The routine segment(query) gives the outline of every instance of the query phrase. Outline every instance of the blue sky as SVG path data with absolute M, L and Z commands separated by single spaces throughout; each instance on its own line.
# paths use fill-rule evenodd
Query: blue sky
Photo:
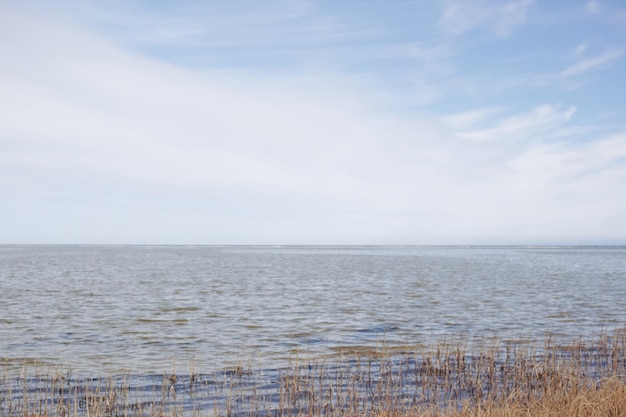
M 462 1 L 310 1 L 306 0 L 230 1 L 0 1 L 0 243 L 289 244 L 626 244 L 626 3 L 615 1 L 466 0 Z

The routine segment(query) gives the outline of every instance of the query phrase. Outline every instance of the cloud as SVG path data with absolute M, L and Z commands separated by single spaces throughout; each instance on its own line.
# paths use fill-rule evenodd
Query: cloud
M 462 106 L 462 111 L 444 116 L 416 112 L 392 114 L 367 89 L 344 82 L 345 73 L 312 74 L 303 78 L 193 70 L 139 55 L 100 36 L 53 19 L 4 10 L 0 18 L 0 225 L 6 243 L 266 243 L 360 243 L 405 244 L 587 242 L 590 236 L 602 242 L 614 238 L 622 230 L 626 190 L 623 135 L 590 138 L 576 143 L 554 133 L 559 128 L 574 127 L 575 107 L 544 104 L 516 114 L 503 106 Z M 424 48 L 417 50 L 417 60 L 438 60 L 443 52 Z M 424 95 L 437 93 L 437 86 L 422 79 Z
M 126 2 L 105 2 L 90 0 L 79 2 L 61 0 L 52 4 L 35 0 L 29 0 L 37 9 L 70 17 L 72 22 L 87 23 L 91 30 L 95 30 L 120 43 L 137 48 L 151 49 L 164 47 L 168 48 L 181 47 L 188 49 L 199 49 L 212 48 L 222 52 L 235 53 L 241 50 L 249 53 L 260 47 L 266 51 L 290 45 L 323 42 L 331 43 L 339 39 L 350 38 L 369 30 L 361 28 L 356 29 L 346 23 L 342 16 L 324 13 L 317 3 L 306 0 L 269 0 L 262 3 L 246 0 L 235 0 L 223 3 L 182 0 L 177 3 L 140 1 Z
M 483 129 L 465 130 L 458 133 L 459 137 L 479 142 L 496 141 L 504 141 L 511 142 L 519 139 L 537 136 L 538 133 L 542 133 L 541 137 L 550 137 L 549 129 L 550 130 L 569 121 L 576 111 L 575 106 L 561 111 L 558 106 L 546 104 L 537 107 L 528 112 L 507 117 L 491 127 Z M 469 113 L 470 119 L 474 116 L 484 117 L 486 114 L 483 109 L 482 113 Z M 460 116 L 456 115 L 451 118 L 453 124 Z M 463 120 L 463 114 L 460 119 Z
M 445 116 L 442 118 L 442 122 L 454 129 L 464 129 L 473 128 L 480 124 L 491 116 L 501 112 L 503 109 L 490 107 L 492 108 L 483 108 L 455 114 Z
M 623 54 L 623 50 L 619 49 L 612 49 L 596 57 L 584 59 L 563 70 L 560 75 L 566 77 L 581 75 L 592 70 L 604 68 L 614 61 L 620 58 Z
M 487 27 L 499 37 L 505 37 L 511 34 L 525 23 L 526 19 L 526 14 L 533 2 L 532 0 L 519 0 L 502 2 L 498 2 L 483 0 L 475 0 L 471 1 L 448 1 L 444 3 L 440 24 L 444 31 L 452 35 L 460 35 L 466 32 L 482 27 Z
M 335 213 L 361 206 L 366 210 L 386 210 L 395 206 L 389 181 L 401 173 L 383 170 L 398 157 L 384 148 L 379 139 L 392 128 L 379 125 L 371 111 L 356 104 L 362 101 L 355 92 L 335 90 L 331 101 L 305 87 L 240 84 L 131 55 L 111 46 L 96 37 L 47 22 L 16 14 L 8 16 L 1 27 L 12 43 L 3 46 L 5 59 L 0 67 L 3 96 L 0 129 L 3 151 L 0 163 L 14 180 L 4 184 L 4 198 L 38 202 L 43 206 L 76 206 L 76 197 L 103 212 L 132 212 L 137 207 L 176 207 L 202 217 L 207 206 L 231 222 L 237 222 L 229 212 L 247 216 L 272 218 L 285 211 L 285 219 L 310 211 Z M 176 203 L 171 193 L 184 197 Z
M 583 54 L 587 49 L 588 48 L 588 44 L 583 42 L 577 45 L 574 51 L 574 56 L 579 56 Z
M 622 234 L 626 225 L 620 218 L 619 212 L 626 207 L 624 200 L 612 198 L 615 192 L 623 192 L 626 186 L 626 136 L 622 134 L 610 136 L 590 143 L 574 145 L 565 142 L 545 143 L 529 149 L 507 162 L 512 171 L 507 185 L 522 195 L 532 196 L 531 200 L 519 207 L 520 210 L 527 210 L 534 214 L 530 217 L 541 218 L 545 221 L 570 222 L 579 233 L 583 230 L 590 236 L 594 234 L 594 228 L 601 229 L 616 239 Z M 582 218 L 584 212 L 588 218 L 580 227 L 573 225 Z M 562 204 L 567 205 L 568 210 L 554 211 L 554 207 Z M 615 228 L 614 232 L 609 231 L 611 223 Z
M 437 64 L 450 58 L 452 54 L 450 46 L 445 44 L 433 45 L 425 45 L 421 43 L 413 42 L 403 47 L 403 52 L 408 56 L 426 64 Z
M 589 1 L 586 6 L 586 11 L 591 14 L 597 14 L 600 10 L 601 6 L 599 2 L 595 1 Z

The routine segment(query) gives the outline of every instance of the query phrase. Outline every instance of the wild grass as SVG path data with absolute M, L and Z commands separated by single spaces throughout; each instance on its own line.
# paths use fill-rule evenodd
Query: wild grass
M 0 417 L 141 416 L 157 417 L 192 416 L 350 416 L 397 417 L 408 416 L 493 417 L 566 417 L 590 416 L 626 417 L 626 328 L 588 340 L 510 340 L 493 338 L 470 346 L 462 340 L 442 342 L 432 346 L 381 346 L 337 349 L 336 354 L 323 357 L 294 353 L 288 365 L 280 368 L 255 368 L 241 364 L 233 368 L 206 372 L 191 364 L 188 372 L 183 374 L 174 372 L 163 375 L 118 375 L 94 379 L 73 377 L 68 371 L 30 372 L 25 368 L 18 377 L 5 376 L 0 382 Z

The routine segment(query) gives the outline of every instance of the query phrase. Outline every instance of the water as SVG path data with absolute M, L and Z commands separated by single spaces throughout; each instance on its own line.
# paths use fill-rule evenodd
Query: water
M 318 354 L 330 353 L 339 346 L 366 347 L 381 344 L 428 344 L 445 337 L 479 338 L 496 334 L 503 337 L 586 336 L 623 327 L 626 322 L 626 248 L 542 247 L 249 247 L 145 246 L 0 246 L 0 359 L 11 365 L 25 362 L 62 363 L 83 374 L 115 374 L 124 369 L 139 374 L 159 373 L 192 361 L 222 368 L 244 359 L 278 364 L 296 350 Z

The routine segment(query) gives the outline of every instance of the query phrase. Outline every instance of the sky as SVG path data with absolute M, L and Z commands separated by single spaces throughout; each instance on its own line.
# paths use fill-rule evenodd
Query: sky
M 624 1 L 493 0 L 276 0 L 182 1 L 129 0 L 0 0 L 0 244 L 286 244 L 447 245 L 494 244 L 559 245 L 563 244 L 622 245 L 626 243 L 626 7 Z

